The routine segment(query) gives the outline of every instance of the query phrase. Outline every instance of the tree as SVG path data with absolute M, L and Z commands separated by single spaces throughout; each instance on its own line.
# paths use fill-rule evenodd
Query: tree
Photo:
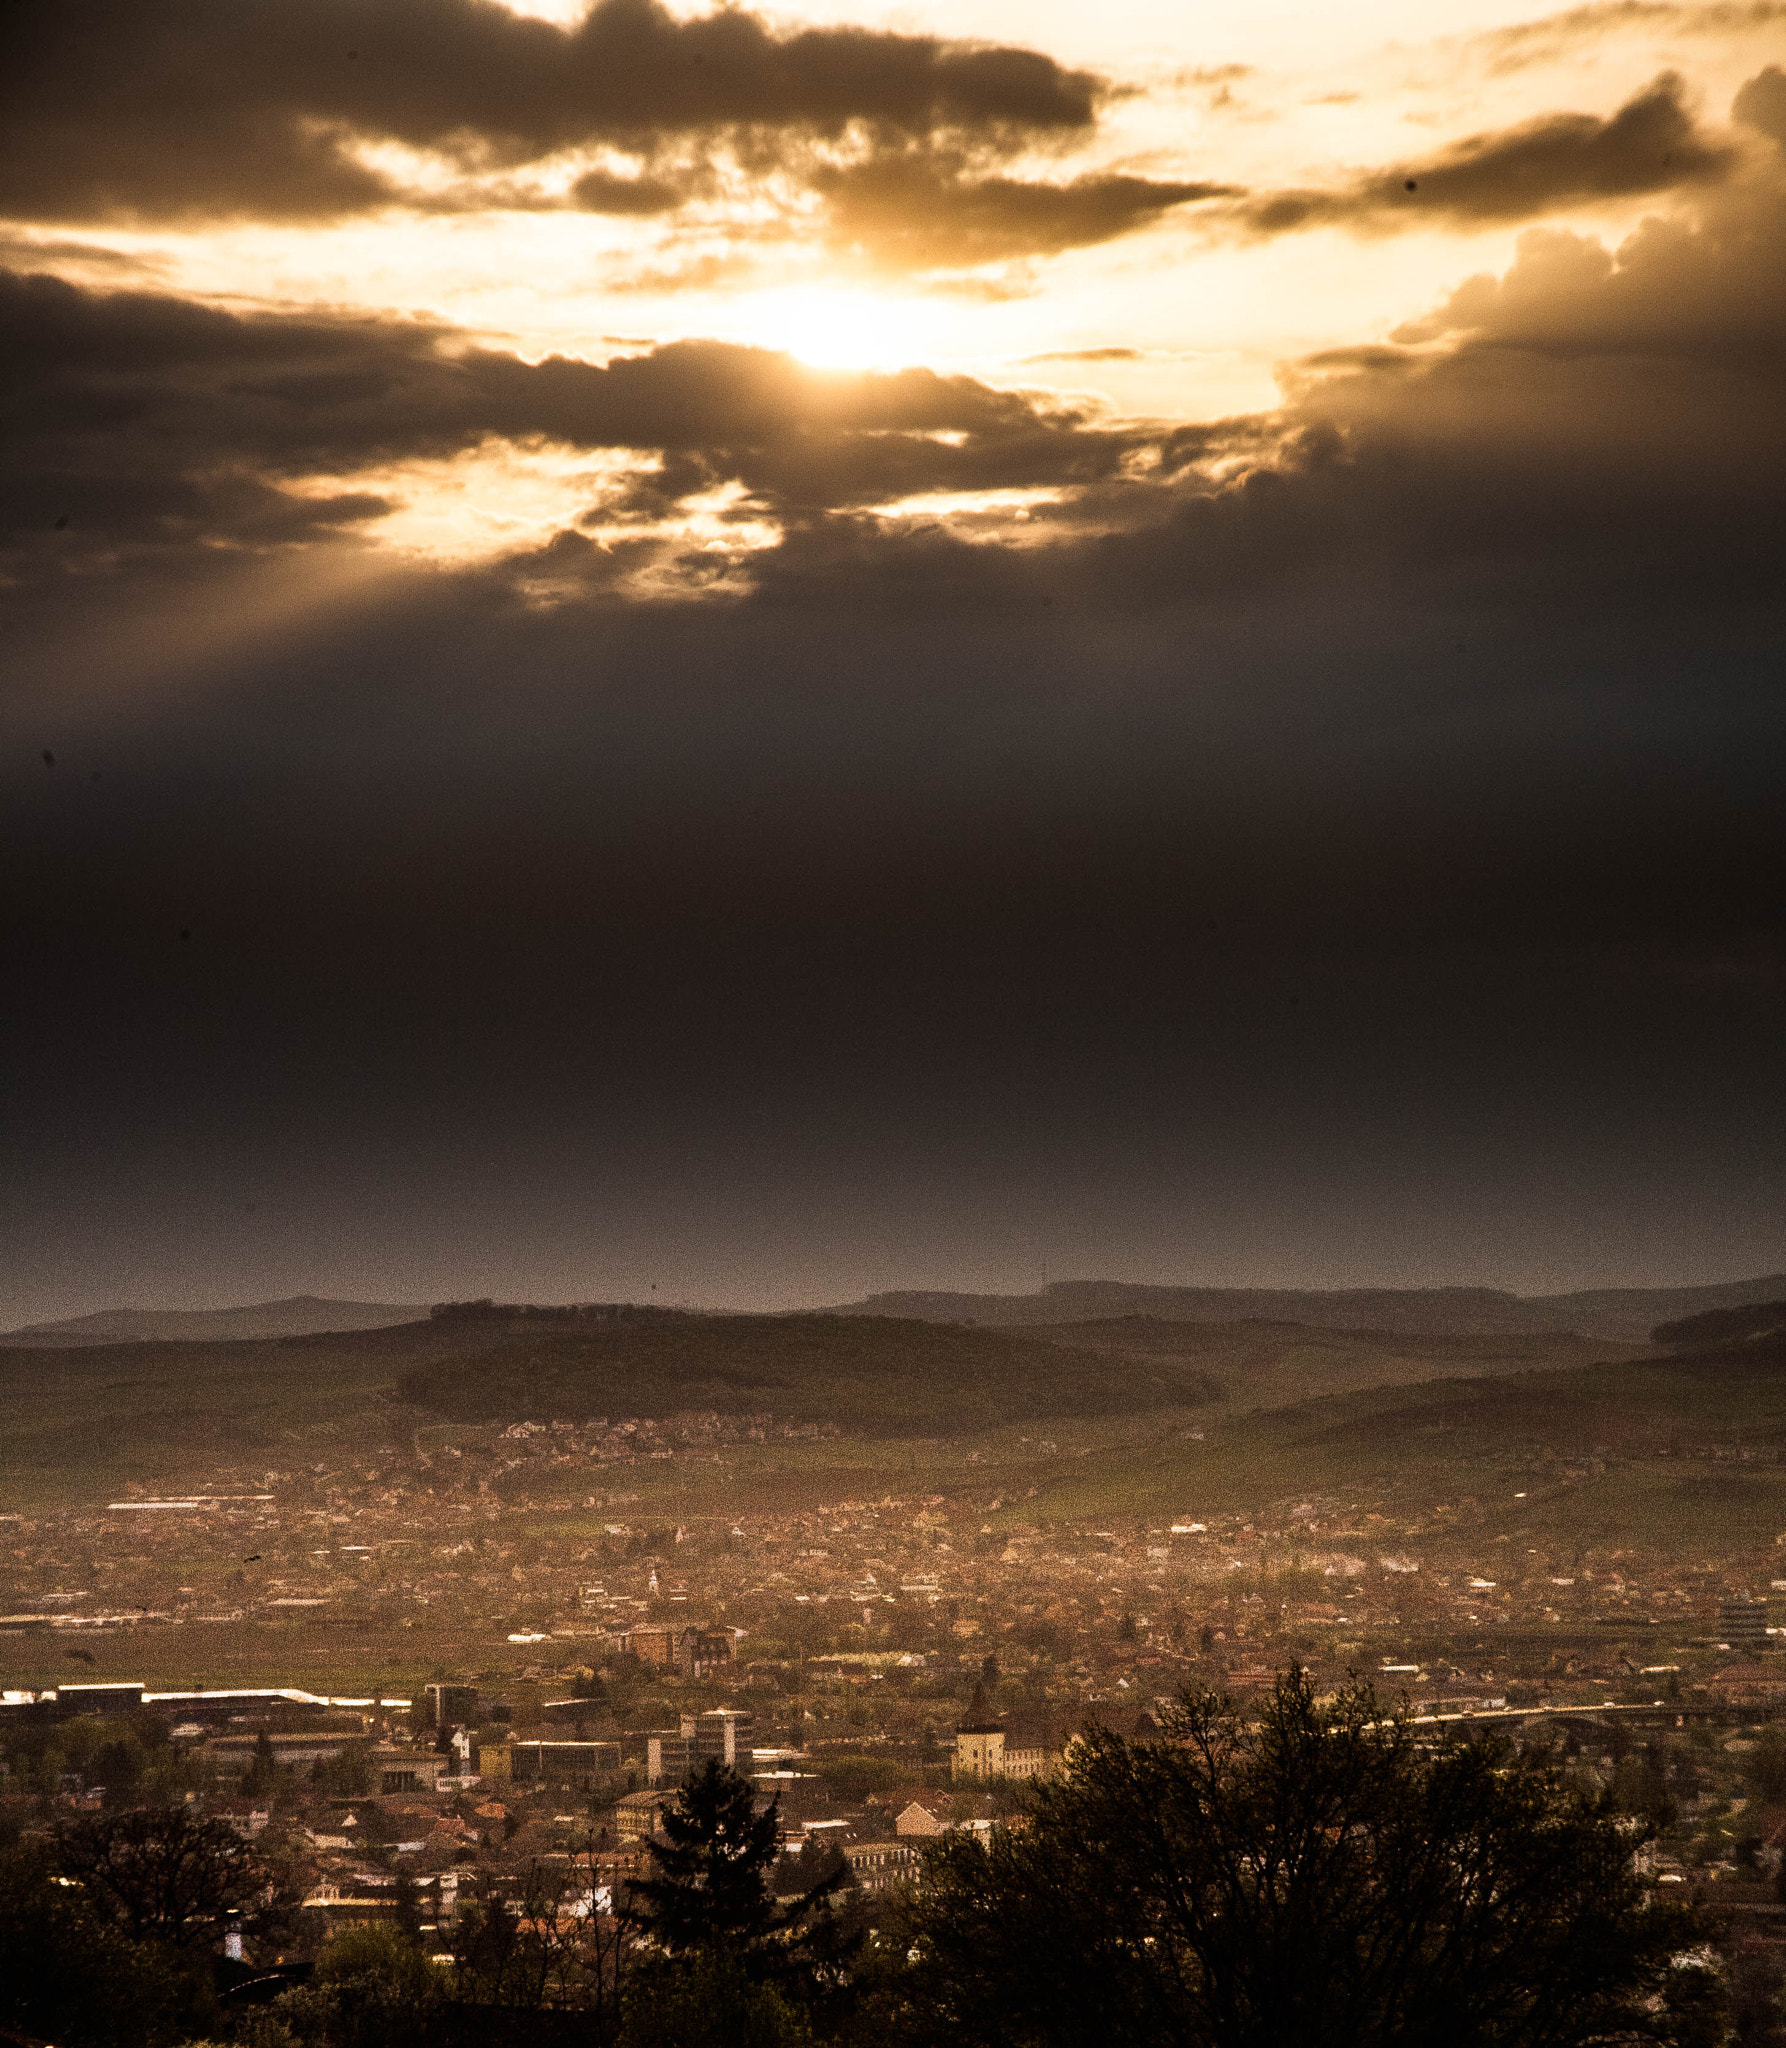
M 655 1971 L 640 1980 L 628 2000 L 621 2040 L 622 2048 L 812 2048 L 813 2038 L 803 2015 L 770 1986 L 753 1982 L 734 1960 L 710 1949 L 679 1967 Z
M 454 1933 L 453 1996 L 467 2006 L 538 2012 L 548 2008 L 576 2010 L 582 2017 L 591 2044 L 613 2043 L 634 1972 L 644 1953 L 628 1889 L 604 1871 L 601 1846 L 592 1836 L 567 1865 L 531 1863 L 513 1897 L 489 1887 L 463 1909 Z
M 755 1979 L 782 1973 L 797 1961 L 811 1914 L 843 1883 L 846 1872 L 833 1872 L 817 1881 L 786 1906 L 778 1905 L 767 1882 L 779 1848 L 778 1797 L 759 1813 L 750 1781 L 710 1758 L 688 1775 L 673 1803 L 662 1810 L 663 1839 L 650 1842 L 655 1875 L 633 1883 L 632 1897 L 646 1930 L 671 1957 L 723 1950 Z
M 256 1737 L 251 1760 L 241 1780 L 240 1789 L 244 1796 L 252 1798 L 268 1796 L 276 1790 L 280 1782 L 280 1769 L 269 1737 L 263 1729 Z
M 272 2011 L 290 2039 L 327 2048 L 422 2048 L 441 2001 L 438 1973 L 420 1947 L 396 1928 L 370 1927 L 344 1930 L 333 1938 L 320 1955 L 310 1982 L 278 1998 Z
M 60 1881 L 47 1858 L 34 1847 L 0 1851 L 0 2028 L 81 2048 L 149 2048 L 189 2032 L 194 1990 L 169 1958 L 147 1944 L 131 1941 L 102 1919 L 79 1888 Z
M 231 1915 L 253 1909 L 269 1890 L 266 1870 L 244 1840 L 222 1820 L 199 1818 L 178 1807 L 151 1807 L 80 1818 L 64 1830 L 58 1846 L 62 1870 L 81 1884 L 94 1907 L 133 1940 L 154 1940 L 191 1954 L 215 1948 Z
M 455 1939 L 457 1996 L 469 2003 L 538 2010 L 548 2006 L 570 2006 L 582 2003 L 587 1922 L 571 1914 L 575 1877 L 566 1867 L 552 1868 L 535 1861 L 526 1866 L 517 1895 L 511 1900 L 493 1887 L 471 1901 L 462 1912 Z
M 908 1909 L 917 1965 L 901 1983 L 905 2025 L 919 2038 L 1026 2048 L 1069 2048 L 1086 2041 L 1180 2048 L 1371 2048 L 1371 2044 L 1456 2048 L 1569 2048 L 1594 2041 L 1707 2041 L 1711 1972 L 1681 1962 L 1705 1934 L 1693 1909 L 1662 1901 L 1633 1870 L 1632 1851 L 1652 1830 L 1562 1783 L 1555 1766 L 1490 1738 L 1423 1750 L 1409 1725 L 1361 1685 L 1318 1701 L 1305 1674 L 1292 1670 L 1260 1711 L 1196 1692 L 1162 1715 L 1161 1739 L 1131 1742 L 1095 1728 L 1076 1746 L 1063 1779 L 1034 1793 L 1028 1828 L 945 1842 L 929 1852 L 930 1881 Z

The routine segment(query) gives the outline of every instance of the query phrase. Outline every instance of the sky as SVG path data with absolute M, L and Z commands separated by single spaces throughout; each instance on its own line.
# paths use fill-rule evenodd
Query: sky
M 200 1307 L 305 1292 L 369 1299 L 633 1299 L 772 1309 L 913 1286 L 1012 1290 L 1088 1276 L 1194 1284 L 1604 1286 L 1724 1280 L 1786 1266 L 1786 956 L 1779 889 L 1786 580 L 1786 0 L 1512 0 L 869 4 L 808 0 L 767 12 L 628 0 L 18 0 L 0 83 L 0 1324 L 116 1306 Z

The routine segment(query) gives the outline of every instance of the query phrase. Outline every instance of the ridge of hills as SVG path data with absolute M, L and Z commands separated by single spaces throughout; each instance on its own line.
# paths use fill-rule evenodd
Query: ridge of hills
M 468 1305 L 399 1326 L 274 1338 L 11 1348 L 0 1380 L 3 1505 L 76 1499 L 136 1483 L 174 1491 L 215 1471 L 335 1460 L 378 1442 L 418 1450 L 417 1428 L 672 1415 L 698 1408 L 834 1425 L 844 1441 L 821 1462 L 848 1464 L 861 1481 L 909 1462 L 901 1441 L 956 1471 L 967 1438 L 1036 1490 L 1001 1511 L 1005 1522 L 1073 1521 L 1131 1513 L 1155 1519 L 1259 1509 L 1272 1500 L 1489 1501 L 1505 1527 L 1616 1542 L 1635 1530 L 1786 1531 L 1786 1331 L 1767 1325 L 1749 1337 L 1662 1351 L 1567 1335 L 1417 1337 L 1262 1320 L 1204 1325 L 1134 1315 L 1013 1330 L 826 1314 L 727 1317 L 619 1307 L 576 1312 Z M 764 1444 L 750 1462 L 758 1487 L 799 1485 L 801 1449 Z M 1018 1450 L 1013 1428 L 1056 1417 L 1062 1449 Z
M 1014 1331 L 815 1313 L 789 1317 L 700 1315 L 648 1308 L 538 1310 L 465 1303 L 415 1321 L 373 1329 L 276 1337 L 10 1347 L 0 1377 L 1 1492 L 12 1502 L 138 1482 L 174 1489 L 223 1463 L 328 1458 L 341 1440 L 409 1440 L 416 1425 L 663 1416 L 694 1409 L 773 1413 L 778 1421 L 826 1423 L 857 1439 L 959 1437 L 1048 1417 L 1114 1420 L 1187 1409 L 1212 1414 L 1448 1374 L 1521 1371 L 1602 1360 L 1618 1348 L 1572 1337 L 1419 1340 L 1282 1324 L 1172 1324 L 1145 1318 Z
M 1619 1341 L 1644 1341 L 1657 1323 L 1773 1303 L 1786 1296 L 1786 1273 L 1735 1282 L 1664 1288 L 1587 1290 L 1529 1297 L 1493 1288 L 1306 1290 L 1159 1286 L 1103 1280 L 1055 1282 L 1028 1296 L 921 1290 L 882 1292 L 855 1303 L 802 1313 L 1006 1327 L 1076 1325 L 1142 1316 L 1169 1323 L 1288 1323 L 1398 1337 L 1538 1336 L 1561 1332 Z M 430 1315 L 425 1305 L 353 1302 L 303 1295 L 211 1311 L 112 1309 L 71 1318 L 31 1323 L 0 1334 L 0 1347 L 12 1349 L 142 1342 L 209 1342 L 353 1332 L 414 1324 Z M 570 1311 L 532 1310 L 546 1320 Z M 493 1311 L 492 1303 L 460 1306 Z M 735 1320 L 786 1320 L 766 1315 Z
M 883 1292 L 832 1310 L 843 1317 L 875 1315 L 1010 1327 L 1084 1322 L 1137 1314 L 1178 1322 L 1285 1321 L 1411 1335 L 1535 1335 L 1560 1331 L 1623 1341 L 1643 1341 L 1656 1324 L 1716 1310 L 1765 1303 L 1786 1296 L 1786 1275 L 1775 1274 L 1734 1282 L 1662 1288 L 1599 1289 L 1531 1296 L 1486 1287 L 1320 1290 L 1161 1286 L 1102 1280 L 1061 1281 L 1028 1295 L 982 1294 L 919 1290 Z
M 1216 1322 L 1186 1322 L 1135 1314 L 1085 1322 L 1025 1326 L 1028 1333 L 1082 1352 L 1101 1353 L 1131 1361 L 1172 1359 L 1218 1375 L 1225 1403 L 1235 1408 L 1264 1408 L 1379 1386 L 1417 1384 L 1435 1379 L 1552 1370 L 1631 1358 L 1632 1342 L 1553 1331 L 1505 1335 L 1403 1334 L 1392 1330 L 1336 1328 L 1263 1318 Z
M 337 1301 L 301 1294 L 286 1299 L 215 1310 L 189 1311 L 118 1308 L 61 1320 L 26 1325 L 0 1334 L 0 1345 L 7 1348 L 78 1347 L 131 1342 L 209 1342 L 359 1331 L 410 1323 L 427 1313 L 425 1306 Z

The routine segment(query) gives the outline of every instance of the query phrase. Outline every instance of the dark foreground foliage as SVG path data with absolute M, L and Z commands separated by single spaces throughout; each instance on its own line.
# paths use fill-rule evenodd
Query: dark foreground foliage
M 751 1784 L 716 1764 L 691 1775 L 666 1812 L 648 1876 L 594 1892 L 597 1872 L 536 1871 L 521 1893 L 474 1898 L 445 1968 L 400 1927 L 344 1933 L 328 1946 L 309 1981 L 250 2008 L 214 1996 L 206 1947 L 225 1917 L 274 1911 L 278 1888 L 228 1833 L 170 1812 L 67 1826 L 63 1839 L 0 1856 L 0 2030 L 75 2048 L 164 2048 L 218 2041 L 246 2048 L 561 2048 L 1086 2048 L 1780 2048 L 1779 1972 L 1759 1950 L 1716 1959 L 1697 1909 L 1659 1897 L 1632 1866 L 1648 1825 L 1571 1787 L 1548 1758 L 1483 1738 L 1433 1747 L 1362 1686 L 1325 1700 L 1293 1672 L 1261 1708 L 1190 1694 L 1146 1741 L 1087 1731 L 1062 1773 L 987 1841 L 949 1837 L 930 1851 L 925 1885 L 877 1916 L 833 1867 L 794 1896 L 776 1894 L 777 1818 L 757 1809 Z
M 1566 1791 L 1548 1765 L 1489 1739 L 1429 1751 L 1363 1687 L 1325 1703 L 1293 1672 L 1255 1719 L 1211 1695 L 1189 1697 L 1149 1742 L 1090 1732 L 1062 1782 L 1038 1790 L 1029 1828 L 945 1843 L 908 1918 L 917 1961 L 892 1987 L 887 2018 L 907 2039 L 1053 2048 L 1100 2042 L 1181 2048 L 1388 2048 L 1582 2048 L 1591 2043 L 1720 2039 L 1713 1973 L 1684 1959 L 1705 1937 L 1692 1909 L 1656 1900 L 1630 1863 L 1643 1830 L 1609 1804 Z

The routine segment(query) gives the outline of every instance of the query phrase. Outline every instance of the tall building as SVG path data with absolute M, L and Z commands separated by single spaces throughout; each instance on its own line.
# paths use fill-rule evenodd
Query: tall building
M 734 1769 L 751 1764 L 751 1747 L 754 1730 L 754 1716 L 748 1711 L 721 1708 L 707 1711 L 693 1717 L 694 1761 L 698 1762 L 713 1758 Z
M 467 1725 L 476 1719 L 477 1692 L 474 1686 L 460 1683 L 430 1682 L 426 1689 L 433 1704 L 436 1729 Z
M 1764 1599 L 1752 1599 L 1746 1594 L 1720 1602 L 1718 1624 L 1720 1638 L 1733 1648 L 1762 1649 L 1768 1645 L 1767 1604 Z
M 958 1725 L 952 1775 L 959 1782 L 984 1783 L 1005 1777 L 1005 1730 L 1002 1724 L 985 1721 L 970 1721 Z

